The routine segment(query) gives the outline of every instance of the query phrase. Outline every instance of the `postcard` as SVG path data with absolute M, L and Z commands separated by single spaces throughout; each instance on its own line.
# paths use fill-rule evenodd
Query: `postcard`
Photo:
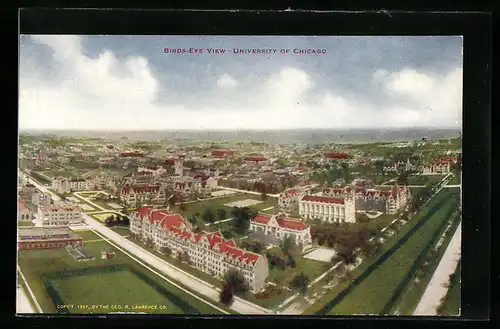
M 20 57 L 17 246 L 17 313 L 70 315 L 119 314 L 244 315 L 460 315 L 461 306 L 462 104 L 463 37 L 459 36 L 188 36 L 38 35 L 20 35 Z

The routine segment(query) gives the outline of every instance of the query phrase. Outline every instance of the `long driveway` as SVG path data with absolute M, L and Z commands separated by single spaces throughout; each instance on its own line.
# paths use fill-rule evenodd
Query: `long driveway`
M 448 289 L 447 284 L 449 280 L 449 276 L 455 272 L 461 253 L 461 241 L 462 231 L 460 222 L 449 244 L 424 293 L 414 312 L 414 315 L 421 315 L 430 316 L 437 315 L 437 309 L 441 303 L 441 299 L 446 296 Z
M 16 295 L 16 313 L 21 314 L 27 314 L 36 313 L 32 306 L 31 305 L 28 297 L 26 293 L 22 287 L 18 287 L 16 290 L 17 294 Z

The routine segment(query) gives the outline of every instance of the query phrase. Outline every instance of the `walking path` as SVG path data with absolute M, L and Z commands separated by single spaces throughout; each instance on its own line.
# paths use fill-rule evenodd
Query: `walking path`
M 457 228 L 446 250 L 427 287 L 413 315 L 423 315 L 430 316 L 437 315 L 437 309 L 441 303 L 441 299 L 445 297 L 448 291 L 447 283 L 449 282 L 449 276 L 454 273 L 456 269 L 461 256 L 461 238 L 462 234 L 461 227 L 461 222 Z
M 260 192 L 251 191 L 239 189 L 230 188 L 228 187 L 218 186 L 218 188 L 231 191 L 246 193 L 247 194 L 262 195 L 262 193 Z M 267 196 L 272 197 L 279 197 L 279 194 L 267 194 Z

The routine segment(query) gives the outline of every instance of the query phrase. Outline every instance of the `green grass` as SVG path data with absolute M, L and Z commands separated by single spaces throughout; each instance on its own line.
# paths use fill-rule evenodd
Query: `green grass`
M 33 226 L 32 221 L 26 220 L 18 220 L 20 221 L 16 221 L 18 222 L 18 226 L 20 227 L 29 226 Z
M 395 249 L 402 238 L 416 228 L 418 224 L 430 216 L 434 218 L 428 222 L 432 223 L 439 222 L 441 219 L 429 211 L 441 212 L 443 208 L 441 203 L 445 202 L 448 204 L 452 201 L 453 195 L 451 190 L 444 189 L 415 216 L 410 219 L 407 224 L 403 226 L 398 234 L 388 238 L 382 246 L 380 251 L 376 256 L 366 260 L 351 273 L 351 279 L 361 281 L 357 287 L 352 288 L 350 279 L 337 285 L 310 308 L 306 310 L 304 314 L 316 314 L 319 312 L 334 311 L 336 313 L 367 314 L 366 309 L 363 304 L 356 305 L 356 299 L 361 303 L 365 303 L 369 300 L 368 306 L 373 305 L 372 297 L 376 298 L 375 306 L 383 307 L 383 301 L 379 301 L 378 297 L 374 295 L 374 291 L 378 293 L 378 289 L 384 290 L 391 287 L 394 289 L 397 281 L 387 281 L 389 277 L 394 280 L 392 270 L 396 273 L 401 273 L 401 270 L 393 268 L 398 261 L 404 266 L 408 267 L 408 260 L 400 260 L 399 257 L 407 257 L 406 253 L 410 253 L 409 257 L 417 257 L 417 250 L 425 246 L 417 244 L 423 242 L 420 240 L 415 240 L 405 248 L 405 254 L 394 254 L 389 258 L 394 258 L 388 267 L 384 266 L 384 274 L 389 276 L 380 278 L 380 274 L 375 276 L 369 270 L 375 272 L 380 270 L 387 260 L 381 264 L 374 270 L 372 269 L 382 258 L 387 252 Z M 344 300 L 340 302 L 332 309 L 327 309 L 328 304 L 332 303 L 340 296 L 345 296 Z M 420 233 L 426 233 L 431 230 L 425 225 L 412 235 L 423 237 Z M 372 277 L 378 278 L 374 281 L 375 287 L 370 283 L 366 286 L 363 279 L 367 280 Z M 359 297 L 360 292 L 366 294 L 368 295 Z M 390 298 L 390 294 L 384 293 L 388 298 Z M 426 226 L 425 232 L 421 230 Z M 341 307 L 340 312 L 337 307 Z M 410 241 L 406 242 L 401 248 Z M 354 310 L 349 308 L 354 307 Z
M 172 212 L 178 213 L 185 217 L 189 217 L 198 213 L 200 214 L 200 218 L 205 209 L 210 209 L 214 212 L 221 208 L 226 209 L 227 215 L 226 217 L 230 217 L 231 207 L 223 206 L 226 204 L 231 202 L 243 200 L 247 199 L 260 200 L 260 195 L 244 194 L 240 194 L 232 195 L 227 197 L 209 200 L 197 202 L 195 203 L 185 204 L 185 210 L 181 210 L 178 206 L 172 208 Z M 265 209 L 277 205 L 277 199 L 269 197 L 264 202 L 256 205 L 249 206 L 249 208 L 259 210 Z M 199 218 L 198 224 L 202 224 L 204 227 L 204 222 Z
M 461 305 L 461 266 L 460 261 L 455 271 L 455 280 L 452 281 L 448 291 L 446 295 L 442 305 L 438 309 L 438 314 L 445 316 L 456 316 L 460 315 Z
M 445 176 L 446 175 L 418 175 L 414 176 L 409 176 L 408 179 L 408 185 L 426 185 L 430 183 L 431 182 L 441 181 Z
M 135 271 L 155 284 L 168 291 L 197 309 L 202 314 L 211 314 L 218 313 L 215 309 L 196 299 L 187 295 L 183 292 L 154 274 L 106 242 L 88 243 L 85 247 L 97 257 L 93 260 L 79 262 L 75 261 L 65 249 L 42 250 L 20 250 L 18 258 L 19 264 L 45 314 L 58 312 L 53 301 L 48 294 L 44 282 L 48 278 L 53 277 L 56 272 L 64 272 L 72 270 L 87 269 L 98 267 L 116 265 L 128 266 Z M 76 294 L 70 296 L 75 304 L 88 302 L 94 304 L 104 303 L 101 299 L 104 290 L 107 294 L 106 302 L 117 304 L 126 304 L 133 305 L 137 303 L 137 295 L 143 293 L 149 295 L 143 284 L 139 284 L 140 280 L 129 281 L 130 277 L 122 276 L 102 280 L 101 275 L 96 276 L 87 276 L 68 286 L 63 285 L 57 290 L 60 294 L 69 289 Z M 102 260 L 99 253 L 103 249 L 116 252 L 116 256 L 112 259 Z M 169 301 L 163 300 L 164 305 Z M 128 290 L 127 295 L 122 292 Z M 168 309 L 164 313 L 171 313 Z M 109 285 L 108 289 L 104 288 Z
M 123 236 L 128 236 L 130 233 L 129 227 L 119 226 L 115 226 L 110 228 L 111 230 Z
M 460 177 L 460 173 L 455 173 L 455 174 L 451 180 L 449 181 L 448 185 L 457 185 L 461 184 Z
M 81 237 L 84 241 L 95 240 L 102 240 L 102 238 L 91 230 L 76 230 L 75 233 Z

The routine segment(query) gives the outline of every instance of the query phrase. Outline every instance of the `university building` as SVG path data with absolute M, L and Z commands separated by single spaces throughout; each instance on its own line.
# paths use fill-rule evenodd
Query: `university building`
M 154 185 L 138 186 L 126 184 L 122 189 L 120 194 L 120 198 L 124 203 L 128 205 L 135 206 L 139 203 L 165 203 L 166 200 L 165 196 L 165 192 L 164 188 L 160 185 Z
M 411 190 L 406 186 L 400 186 L 394 185 L 388 190 L 368 189 L 363 186 L 357 185 L 359 186 L 347 186 L 343 188 L 338 188 L 324 189 L 322 194 L 329 197 L 340 198 L 350 195 L 354 192 L 355 202 L 355 207 L 356 211 L 378 211 L 390 214 L 395 214 L 400 209 L 406 206 L 411 199 Z
M 221 279 L 228 270 L 234 269 L 241 272 L 249 286 L 250 291 L 254 293 L 264 289 L 265 281 L 269 274 L 268 262 L 265 256 L 252 253 L 237 247 L 233 239 L 227 240 L 218 232 L 209 232 L 193 233 L 191 224 L 178 214 L 171 214 L 166 210 L 157 210 L 150 206 L 143 206 L 131 216 L 130 227 L 132 235 L 145 241 L 151 241 L 156 249 L 161 252 L 167 247 L 171 250 L 172 256 L 187 255 L 189 259 L 188 264 L 210 275 Z
M 63 248 L 69 245 L 75 246 L 78 245 L 83 245 L 83 239 L 69 228 L 67 227 L 52 228 L 32 227 L 20 227 L 18 230 L 18 250 L 27 250 L 48 249 Z
M 422 169 L 422 173 L 425 175 L 440 174 L 448 174 L 450 171 L 450 162 L 446 161 L 438 161 L 440 162 L 435 162 L 432 164 L 428 164 L 424 165 Z
M 67 226 L 72 225 L 81 224 L 83 220 L 82 213 L 82 209 L 78 207 L 74 206 L 69 206 L 60 204 L 62 205 L 43 205 L 38 207 L 38 213 L 36 217 L 36 222 L 37 226 L 45 227 L 56 226 Z
M 285 214 L 279 214 L 271 216 L 257 216 L 250 221 L 250 230 L 257 233 L 261 232 L 267 235 L 271 235 L 280 240 L 290 237 L 294 240 L 297 246 L 301 247 L 302 251 L 312 247 L 312 242 L 310 230 L 310 227 L 303 222 L 286 218 Z
M 350 223 L 355 222 L 355 211 L 356 213 L 355 204 L 354 193 L 349 193 L 342 197 L 317 196 L 311 195 L 307 195 L 303 196 L 299 204 L 299 215 L 306 219 L 321 219 L 322 221 L 342 223 L 346 222 Z

